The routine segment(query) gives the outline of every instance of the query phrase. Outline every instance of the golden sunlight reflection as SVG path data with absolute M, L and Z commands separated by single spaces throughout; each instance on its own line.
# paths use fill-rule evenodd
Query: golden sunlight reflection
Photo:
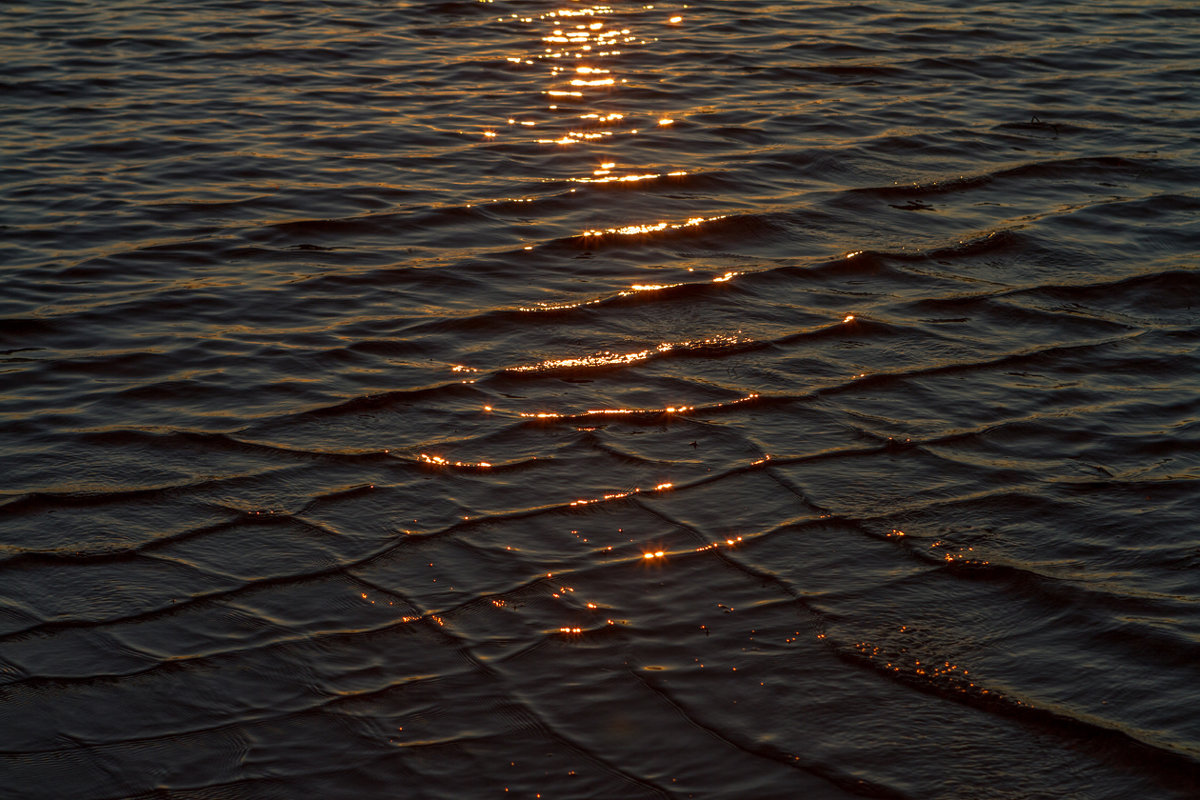
M 623 236 L 636 235 L 661 231 L 694 227 L 709 222 L 725 218 L 726 214 L 712 217 L 692 217 L 680 223 L 660 222 L 636 224 L 612 228 L 586 230 L 581 235 L 585 237 L 595 237 L 607 235 L 619 235 Z M 734 273 L 729 273 L 728 277 L 732 277 Z
M 528 372 L 555 369 L 584 368 L 612 366 L 630 364 L 646 360 L 656 353 L 669 351 L 674 346 L 665 343 L 652 350 L 648 349 L 630 353 L 619 353 L 604 352 L 582 357 L 545 360 L 537 364 L 514 367 L 511 371 L 520 372 Z
M 613 408 L 591 409 L 579 413 L 539 412 L 524 412 L 519 415 L 526 418 L 545 419 L 582 420 L 589 417 L 620 416 L 655 416 L 667 414 L 682 414 L 694 411 L 710 412 L 754 401 L 761 396 L 757 393 L 752 393 L 744 397 L 729 401 L 697 406 L 682 404 L 656 408 Z M 766 458 L 752 463 L 755 464 L 765 463 Z
M 588 499 L 581 498 L 570 502 L 569 505 L 573 507 L 590 505 L 623 499 L 638 494 L 650 494 L 667 492 L 673 488 L 674 484 L 669 482 L 664 482 L 649 488 L 636 487 L 625 491 L 607 493 L 599 497 Z
M 742 536 L 736 536 L 720 541 L 715 541 L 709 544 L 696 548 L 694 552 L 703 552 L 720 548 L 722 546 L 731 547 L 735 547 L 744 540 Z
M 507 368 L 507 372 L 533 372 L 564 369 L 605 367 L 626 365 L 644 361 L 656 356 L 678 350 L 717 347 L 727 347 L 754 341 L 737 334 L 731 335 L 716 335 L 703 339 L 661 343 L 655 347 L 627 353 L 617 353 L 606 351 L 585 356 L 545 360 L 534 364 Z
M 535 306 L 523 306 L 518 308 L 519 311 L 526 312 L 551 312 L 569 310 L 602 302 L 600 298 L 589 299 L 589 300 L 574 302 L 548 303 L 539 303 Z
M 638 293 L 657 291 L 673 288 L 684 285 L 680 283 L 673 283 L 671 284 L 635 284 L 631 286 L 629 290 L 624 290 L 618 293 L 621 296 L 626 296 Z
M 628 183 L 652 180 L 664 177 L 664 173 L 651 173 L 620 175 L 608 175 L 609 170 L 598 170 L 593 173 L 594 177 L 585 177 L 571 178 L 571 182 L 596 184 L 615 183 Z M 674 176 L 687 175 L 686 171 L 667 174 Z M 597 232 L 589 231 L 583 235 L 593 235 Z
M 557 629 L 557 633 L 561 635 L 573 637 L 581 635 L 585 629 L 580 626 L 562 626 Z M 605 626 L 615 625 L 616 621 L 612 619 L 605 619 Z M 594 604 L 589 604 L 589 608 L 594 608 Z
M 425 453 L 421 453 L 416 457 L 419 462 L 436 466 L 444 466 L 474 469 L 487 469 L 493 466 L 490 462 L 482 461 L 474 462 L 452 461 L 440 456 Z
M 931 549 L 941 551 L 941 560 L 948 563 L 960 564 L 968 566 L 986 566 L 991 563 L 987 560 L 981 559 L 974 556 L 974 548 L 969 546 L 965 547 L 957 547 L 941 540 L 937 540 L 930 545 Z
M 600 4 L 559 8 L 534 15 L 508 14 L 495 19 L 506 25 L 528 25 L 535 29 L 540 47 L 506 56 L 506 61 L 519 66 L 542 65 L 549 77 L 541 92 L 551 102 L 543 108 L 556 113 L 549 118 L 518 120 L 515 116 L 507 119 L 509 135 L 519 135 L 520 127 L 536 128 L 542 135 L 525 140 L 535 144 L 579 151 L 590 145 L 608 150 L 620 136 L 637 135 L 645 128 L 655 126 L 661 137 L 677 120 L 664 109 L 646 112 L 636 120 L 612 106 L 620 102 L 620 90 L 626 86 L 637 88 L 641 79 L 622 76 L 619 67 L 623 48 L 641 49 L 659 40 L 639 32 L 634 25 L 625 28 L 611 18 L 616 12 L 611 6 Z M 631 165 L 617 171 L 615 161 L 607 160 L 589 175 L 561 176 L 574 183 L 629 186 L 657 180 L 687 176 L 688 170 L 662 164 Z M 682 223 L 663 221 L 586 231 L 585 236 L 609 234 L 632 235 L 695 225 L 708 219 L 698 217 Z M 660 27 L 664 19 L 652 4 L 630 12 L 644 17 L 643 27 Z M 501 134 L 495 121 L 481 126 L 484 141 L 495 141 Z M 666 17 L 672 26 L 684 20 L 680 14 Z
M 896 650 L 879 646 L 867 641 L 854 642 L 852 647 L 861 656 L 888 672 L 902 674 L 950 687 L 964 694 L 983 696 L 995 696 L 994 692 L 978 685 L 970 676 L 970 671 L 960 665 L 945 659 L 931 659 L 921 660 L 912 655 L 906 647 Z M 1025 705 L 1022 701 L 1009 698 L 1015 705 Z M 900 626 L 900 633 L 908 631 L 908 625 Z

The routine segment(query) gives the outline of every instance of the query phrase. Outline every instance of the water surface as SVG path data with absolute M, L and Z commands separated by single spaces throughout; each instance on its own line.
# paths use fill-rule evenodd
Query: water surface
M 1172 2 L 702 2 L 698 3 L 464 2 L 77 0 L 1 7 L 0 416 L 0 794 L 24 798 L 639 798 L 1193 798 L 1200 795 L 1200 276 L 1199 11 Z

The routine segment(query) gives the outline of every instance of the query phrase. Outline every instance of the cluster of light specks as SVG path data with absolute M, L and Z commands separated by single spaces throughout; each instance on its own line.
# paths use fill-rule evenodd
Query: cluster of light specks
M 701 558 L 710 551 L 739 548 L 744 540 L 742 535 L 731 534 L 724 538 L 695 547 L 664 548 L 662 541 L 640 541 L 623 528 L 617 528 L 616 533 L 628 541 L 629 552 L 616 556 L 623 561 L 634 561 L 656 570 L 670 570 L 672 557 L 684 559 Z M 592 601 L 580 604 L 572 598 L 574 587 L 563 585 L 549 591 L 552 598 L 571 605 L 568 613 L 577 618 L 551 631 L 566 636 L 573 637 L 617 624 L 628 624 L 629 620 L 607 618 L 599 625 L 600 615 L 605 607 Z M 571 502 L 571 506 L 589 505 L 627 498 L 636 495 L 651 495 L 675 490 L 675 484 L 665 482 L 648 489 L 636 488 L 607 494 L 601 497 Z M 575 528 L 569 533 L 598 552 L 612 553 L 615 547 L 589 544 L 590 538 Z M 733 613 L 735 608 L 718 602 L 717 607 L 727 614 Z M 587 624 L 580 624 L 579 615 L 586 615 Z M 547 574 L 548 579 L 554 574 Z
M 593 172 L 592 176 L 570 178 L 572 182 L 595 184 L 618 183 L 629 184 L 665 178 L 676 178 L 686 176 L 687 171 L 677 171 L 666 173 L 632 173 L 621 175 L 612 175 L 610 167 L 616 166 L 614 162 L 609 162 Z
M 631 115 L 624 109 L 612 108 L 620 102 L 620 90 L 631 83 L 617 68 L 623 52 L 651 46 L 659 40 L 655 34 L 677 35 L 683 17 L 649 5 L 618 11 L 609 5 L 597 5 L 561 8 L 535 15 L 510 14 L 496 18 L 498 24 L 536 27 L 540 49 L 507 56 L 506 61 L 520 68 L 541 66 L 548 70 L 548 80 L 540 92 L 547 105 L 537 112 L 508 118 L 505 125 L 488 124 L 481 133 L 489 142 L 504 137 L 557 148 L 591 146 L 602 150 L 591 175 L 549 176 L 547 181 L 566 179 L 579 184 L 630 186 L 652 181 L 678 179 L 689 173 L 682 169 L 620 164 L 610 153 L 621 137 L 635 136 L 650 128 L 666 128 L 676 124 L 675 114 L 665 107 L 656 113 Z M 645 223 L 618 228 L 627 235 L 677 227 L 669 223 Z M 611 231 L 598 230 L 584 235 L 595 235 Z M 532 139 L 524 135 L 537 129 Z
M 593 297 L 587 299 L 571 301 L 549 302 L 540 302 L 530 306 L 519 306 L 516 310 L 527 313 L 554 312 L 567 311 L 604 302 L 605 298 L 601 297 Z M 657 284 L 633 284 L 628 287 L 617 292 L 614 297 L 627 297 L 640 294 L 674 289 L 685 285 L 683 282 Z M 718 283 L 728 282 L 741 273 L 728 271 L 722 274 L 713 276 L 711 282 Z M 466 367 L 456 367 L 451 371 L 477 371 Z
M 602 301 L 597 298 L 574 302 L 567 301 L 555 303 L 550 303 L 540 302 L 533 306 L 524 306 L 518 307 L 518 310 L 524 312 L 555 312 L 571 310 L 585 306 L 595 304 Z
M 359 592 L 358 594 L 362 601 L 370 605 L 385 605 L 394 607 L 396 603 L 395 597 L 384 596 L 380 593 Z M 422 621 L 428 621 L 440 626 L 445 626 L 444 618 L 436 614 L 426 614 L 424 615 L 402 615 L 398 619 L 401 624 L 410 624 Z
M 574 5 L 534 15 L 511 14 L 498 18 L 498 23 L 533 28 L 539 48 L 509 55 L 509 69 L 517 76 L 544 69 L 545 82 L 538 88 L 541 105 L 491 121 L 482 134 L 486 141 L 524 144 L 550 152 L 569 151 L 572 174 L 545 176 L 546 183 L 566 181 L 579 187 L 568 190 L 585 196 L 591 193 L 636 191 L 683 183 L 689 174 L 682 164 L 645 163 L 645 149 L 634 147 L 630 137 L 653 137 L 656 143 L 687 134 L 687 115 L 679 108 L 641 106 L 635 111 L 623 106 L 625 91 L 638 88 L 638 76 L 622 69 L 623 54 L 653 46 L 658 36 L 677 37 L 684 16 L 650 5 L 614 10 L 610 5 Z M 639 347 L 546 358 L 539 362 L 510 367 L 502 372 L 533 374 L 630 367 L 681 352 L 738 346 L 748 341 L 738 333 L 688 341 L 668 341 Z M 518 412 L 521 417 L 548 424 L 627 417 L 684 415 L 724 408 L 758 399 L 753 395 L 700 406 L 682 402 L 651 408 L 594 408 L 583 411 L 534 410 Z M 720 215 L 698 216 L 690 208 L 677 214 L 589 228 L 578 234 L 588 247 L 602 245 L 606 241 L 691 230 L 724 217 Z M 658 543 L 628 541 L 634 552 L 624 554 L 653 568 L 669 569 L 671 556 L 689 557 L 705 551 L 739 546 L 740 535 L 673 550 Z M 607 297 L 531 305 L 519 310 L 531 312 L 562 312 L 619 298 L 668 291 L 683 283 L 637 282 Z M 619 489 L 570 501 L 565 507 L 586 507 L 641 498 L 635 502 L 652 502 L 652 496 L 674 490 L 671 481 L 653 485 Z M 597 604 L 588 602 L 586 611 L 577 606 L 550 632 L 574 638 L 596 629 Z M 422 453 L 422 462 L 441 467 L 476 467 L 480 466 Z M 712 283 L 727 283 L 739 273 L 728 271 L 711 276 Z M 569 603 L 568 588 L 552 593 L 559 602 Z M 620 154 L 623 145 L 640 157 Z M 766 456 L 748 465 L 752 467 L 766 463 Z M 665 147 L 658 152 L 675 152 Z
M 910 682 L 933 686 L 986 700 L 1002 700 L 1015 706 L 1025 705 L 1022 701 L 1006 698 L 980 685 L 970 675 L 970 671 L 960 665 L 945 659 L 923 659 L 909 652 L 908 647 L 890 648 L 867 641 L 859 641 L 852 644 L 854 651 L 877 668 Z M 907 631 L 907 626 L 900 626 L 900 633 Z
M 617 367 L 631 365 L 676 351 L 729 347 L 740 345 L 752 341 L 738 334 L 716 335 L 702 339 L 673 342 L 663 342 L 654 347 L 626 353 L 616 353 L 608 350 L 582 356 L 548 359 L 534 364 L 522 365 L 508 368 L 505 372 L 520 373 L 555 372 L 565 370 Z
M 608 6 L 594 6 L 581 9 L 561 9 L 542 14 L 537 18 L 539 22 L 553 25 L 552 30 L 541 38 L 546 46 L 542 57 L 552 59 L 603 58 L 620 55 L 620 46 L 647 43 L 627 28 L 606 27 L 605 21 L 596 18 L 613 14 L 614 10 Z M 589 67 L 589 71 L 608 72 Z M 532 23 L 533 18 L 524 18 Z
M 743 536 L 737 536 L 728 538 L 722 541 L 716 541 L 696 548 L 694 552 L 703 552 L 718 549 L 722 547 L 733 548 L 743 541 Z
M 559 634 L 575 636 L 582 634 L 585 630 L 582 626 L 563 626 L 558 629 Z M 616 624 L 616 621 L 612 619 L 607 619 L 603 621 L 605 626 L 611 626 Z
M 609 124 L 624 119 L 625 115 L 620 113 L 612 112 L 602 115 L 598 113 L 591 113 L 579 115 L 579 118 L 590 122 L 587 124 Z M 608 166 L 615 166 L 615 162 L 611 162 Z
M 581 506 L 607 502 L 622 499 L 644 492 L 654 493 L 667 491 L 673 488 L 673 484 L 669 482 L 665 482 L 657 485 L 649 489 L 644 489 L 637 487 L 625 491 L 609 493 L 597 498 L 585 499 L 580 499 L 570 502 L 570 506 Z
M 577 414 L 567 414 L 555 412 L 523 412 L 520 416 L 541 419 L 579 419 L 587 417 L 656 415 L 674 413 L 682 413 L 693 410 L 695 406 L 672 406 L 661 409 L 618 408 L 600 409 L 593 409 Z
M 591 409 L 575 413 L 542 411 L 538 412 L 522 412 L 520 416 L 533 419 L 550 420 L 585 421 L 592 418 L 657 416 L 679 414 L 686 414 L 694 412 L 709 413 L 737 405 L 755 401 L 761 396 L 757 393 L 752 393 L 747 396 L 728 401 L 699 405 L 680 404 L 656 408 L 607 408 Z M 763 459 L 753 462 L 751 466 L 766 462 L 771 457 L 766 455 Z
M 574 598 L 575 588 L 567 585 L 559 585 L 556 589 L 550 588 L 551 598 L 567 605 L 569 609 L 568 614 L 576 619 L 573 623 L 560 626 L 556 632 L 561 635 L 575 637 L 591 630 L 596 630 L 618 624 L 616 619 L 601 617 L 601 605 L 593 601 L 580 602 Z M 580 530 L 571 530 L 571 534 L 585 543 L 589 541 L 587 537 L 581 536 Z M 579 623 L 580 616 L 586 617 L 587 625 Z M 613 547 L 609 546 L 603 550 L 612 551 Z M 545 576 L 549 578 L 553 577 L 552 573 Z
M 611 228 L 586 230 L 581 234 L 585 237 L 622 236 L 638 235 L 668 230 L 674 230 L 698 226 L 705 223 L 724 218 L 726 214 L 712 217 L 693 217 L 677 223 L 662 221 L 634 224 Z M 725 279 L 734 276 L 732 272 Z
M 470 469 L 488 469 L 493 466 L 490 462 L 484 461 L 469 462 L 459 461 L 453 461 L 444 457 L 425 453 L 421 453 L 417 456 L 417 460 L 422 463 L 442 467 L 450 467 Z
M 942 561 L 947 563 L 966 566 L 987 566 L 990 562 L 975 555 L 974 547 L 968 546 L 956 546 L 942 540 L 938 540 L 930 544 L 931 549 L 940 555 Z
M 583 356 L 544 360 L 536 364 L 517 366 L 509 370 L 513 372 L 538 372 L 560 370 L 619 366 L 631 364 L 649 359 L 654 354 L 670 351 L 675 346 L 669 343 L 663 343 L 656 348 L 627 353 L 615 353 L 608 351 Z

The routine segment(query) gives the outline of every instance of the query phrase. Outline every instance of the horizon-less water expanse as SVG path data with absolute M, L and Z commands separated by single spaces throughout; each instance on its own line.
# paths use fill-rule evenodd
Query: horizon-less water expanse
M 1195 800 L 1200 788 L 1200 11 L 1190 2 L 612 2 L 65 0 L 0 5 L 0 796 L 19 800 L 381 798 L 911 798 L 915 800 Z

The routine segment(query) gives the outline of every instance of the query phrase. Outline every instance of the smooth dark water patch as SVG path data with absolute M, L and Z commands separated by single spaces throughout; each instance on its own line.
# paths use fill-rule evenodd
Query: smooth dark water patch
M 1200 794 L 1200 493 L 1200 216 L 1195 8 L 1166 2 L 553 4 L 540 2 L 10 3 L 1 10 L 0 142 L 0 415 L 0 794 L 23 798 L 572 797 L 1190 798 Z

